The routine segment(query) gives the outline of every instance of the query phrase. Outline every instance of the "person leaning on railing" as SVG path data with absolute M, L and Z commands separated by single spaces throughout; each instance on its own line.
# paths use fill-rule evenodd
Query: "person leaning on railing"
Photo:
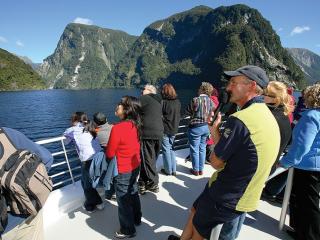
M 290 201 L 290 224 L 296 232 L 293 234 L 295 239 L 320 240 L 320 153 L 320 84 L 316 84 L 306 88 L 304 91 L 304 100 L 305 104 L 308 109 L 303 112 L 302 116 L 293 131 L 292 142 L 288 152 L 280 161 L 280 165 L 285 168 L 293 167 L 295 168 L 294 172 L 292 190 Z
M 81 184 L 84 192 L 85 200 L 83 204 L 83 209 L 89 213 L 91 213 L 97 209 L 100 210 L 104 209 L 104 204 L 99 194 L 96 189 L 92 187 L 89 171 L 93 156 L 97 153 L 101 151 L 101 149 L 94 126 L 89 120 L 87 116 L 84 112 L 74 112 L 71 117 L 71 122 L 72 126 L 67 129 L 66 130 L 63 135 L 67 138 L 64 140 L 65 144 L 74 143 L 81 162 Z

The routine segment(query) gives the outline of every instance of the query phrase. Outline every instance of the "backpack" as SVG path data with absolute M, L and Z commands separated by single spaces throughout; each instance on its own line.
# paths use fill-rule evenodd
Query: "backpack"
M 0 185 L 3 191 L 9 211 L 14 214 L 27 216 L 32 215 L 36 215 L 38 211 L 42 208 L 49 194 L 52 190 L 52 182 L 41 159 L 36 155 L 27 150 L 22 150 L 16 149 L 14 145 L 10 140 L 4 131 L 0 128 L 0 147 L 2 147 L 2 153 L 0 157 Z

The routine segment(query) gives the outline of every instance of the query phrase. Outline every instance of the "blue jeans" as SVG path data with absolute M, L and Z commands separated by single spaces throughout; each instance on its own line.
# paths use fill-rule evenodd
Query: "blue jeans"
M 120 225 L 120 231 L 125 234 L 130 235 L 136 232 L 135 228 L 135 224 L 140 224 L 142 215 L 141 210 L 140 197 L 139 199 L 137 180 L 139 173 L 140 168 L 139 167 L 131 172 L 127 173 L 119 173 L 114 179 L 114 185 L 118 206 L 118 214 Z
M 246 213 L 244 213 L 234 219 L 230 222 L 224 223 L 219 236 L 219 240 L 233 240 L 237 238 L 239 234 L 244 221 L 246 216 Z
M 209 130 L 208 125 L 204 125 L 202 126 L 190 128 L 188 130 L 188 137 L 190 145 L 190 154 L 192 162 L 192 166 L 193 170 L 198 171 L 203 171 L 205 159 L 206 157 L 206 140 L 209 134 Z
M 175 153 L 173 149 L 173 145 L 175 137 L 176 136 L 172 136 L 164 134 L 162 142 L 162 147 L 163 165 L 164 169 L 166 173 L 171 174 L 174 172 L 176 172 L 176 158 Z

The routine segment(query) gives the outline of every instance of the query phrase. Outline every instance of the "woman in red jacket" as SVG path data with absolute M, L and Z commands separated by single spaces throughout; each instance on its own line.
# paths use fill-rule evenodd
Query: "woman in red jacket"
M 129 96 L 124 96 L 116 108 L 115 114 L 121 121 L 112 127 L 108 144 L 106 150 L 106 155 L 108 159 L 116 158 L 117 162 L 118 174 L 113 180 L 118 206 L 118 213 L 120 225 L 120 230 L 115 233 L 115 237 L 120 238 L 130 238 L 136 235 L 135 225 L 141 225 L 141 206 L 138 191 L 137 180 L 140 168 L 140 147 L 141 125 L 141 121 L 140 117 L 141 107 L 137 98 Z

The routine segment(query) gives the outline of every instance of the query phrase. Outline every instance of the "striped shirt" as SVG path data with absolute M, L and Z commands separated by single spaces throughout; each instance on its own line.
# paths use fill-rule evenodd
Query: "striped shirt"
M 199 125 L 203 125 L 203 124 L 207 123 L 208 117 L 211 112 L 215 110 L 216 107 L 213 101 L 208 96 L 204 94 L 200 94 L 198 97 L 194 97 L 191 102 L 188 106 L 186 111 L 187 115 L 191 117 L 189 127 L 195 127 Z

